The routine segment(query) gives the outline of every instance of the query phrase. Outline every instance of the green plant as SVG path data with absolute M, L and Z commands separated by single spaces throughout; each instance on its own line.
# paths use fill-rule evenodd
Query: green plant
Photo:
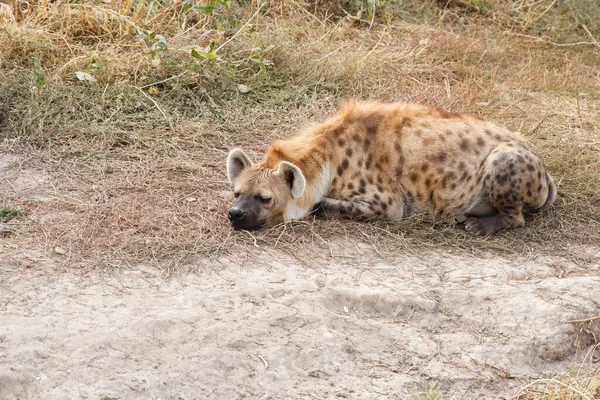
M 38 93 L 45 86 L 47 82 L 46 81 L 45 73 L 41 65 L 41 61 L 39 56 L 34 57 L 34 67 L 32 71 L 34 79 L 35 84 L 34 88 Z
M 8 203 L 2 207 L 0 207 L 0 221 L 3 222 L 7 222 L 19 215 L 23 212 L 22 208 L 19 206 L 14 205 L 10 203 Z

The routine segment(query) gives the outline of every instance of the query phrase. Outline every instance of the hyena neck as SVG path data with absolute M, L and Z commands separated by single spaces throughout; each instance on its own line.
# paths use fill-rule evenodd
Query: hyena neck
M 288 161 L 299 167 L 303 174 L 306 180 L 306 188 L 304 194 L 300 197 L 291 201 L 286 210 L 285 215 L 285 220 L 301 219 L 310 213 L 316 204 L 320 202 L 329 192 L 333 178 L 333 174 L 330 166 L 332 161 L 328 158 L 324 143 L 320 143 L 305 136 L 298 136 L 289 140 L 277 142 L 268 149 L 263 162 L 258 166 L 264 168 L 277 169 L 281 161 Z

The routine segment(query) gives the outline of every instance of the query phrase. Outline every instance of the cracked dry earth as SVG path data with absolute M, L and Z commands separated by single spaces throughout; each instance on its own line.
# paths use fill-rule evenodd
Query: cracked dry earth
M 369 244 L 339 241 L 306 262 L 277 249 L 255 249 L 251 252 L 196 265 L 195 271 L 164 280 L 160 271 L 144 264 L 122 271 L 75 274 L 44 254 L 0 244 L 0 275 L 0 399 L 406 399 L 411 398 L 484 399 L 511 398 L 527 381 L 569 370 L 600 336 L 600 321 L 590 323 L 567 322 L 600 314 L 600 250 L 592 247 L 577 249 L 593 261 L 582 267 L 562 258 L 539 255 L 506 258 L 491 254 L 479 258 L 446 250 L 405 254 L 383 259 Z M 16 189 L 34 187 L 47 178 L 30 172 L 11 181 Z
M 577 347 L 584 349 L 600 334 L 566 321 L 597 314 L 600 309 L 600 280 L 597 267 L 583 276 L 557 277 L 556 265 L 568 268 L 560 259 L 512 260 L 497 257 L 470 259 L 445 252 L 399 257 L 391 264 L 377 259 L 366 245 L 358 244 L 355 255 L 347 253 L 342 243 L 332 247 L 336 258 L 318 260 L 319 267 L 306 267 L 291 257 L 273 250 L 248 254 L 241 266 L 223 258 L 205 272 L 163 281 L 158 272 L 147 267 L 108 276 L 93 274 L 74 276 L 39 260 L 37 268 L 1 265 L 0 392 L 1 399 L 157 399 L 408 398 L 433 390 L 448 399 L 507 398 L 519 391 L 520 381 L 570 369 Z

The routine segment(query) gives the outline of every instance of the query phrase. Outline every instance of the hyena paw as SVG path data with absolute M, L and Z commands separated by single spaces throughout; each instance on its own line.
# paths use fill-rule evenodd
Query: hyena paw
M 316 204 L 315 204 L 310 214 L 315 216 L 319 218 L 327 218 L 328 216 L 327 212 L 324 206 L 324 202 L 320 202 Z
M 465 229 L 470 232 L 478 236 L 485 236 L 496 232 L 495 228 L 488 220 L 481 218 L 468 218 L 465 223 Z

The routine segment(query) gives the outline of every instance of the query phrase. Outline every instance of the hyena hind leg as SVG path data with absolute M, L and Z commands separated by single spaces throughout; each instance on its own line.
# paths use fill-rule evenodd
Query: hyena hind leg
M 468 219 L 465 224 L 467 230 L 481 236 L 492 234 L 504 229 L 524 227 L 523 211 L 536 210 L 543 206 L 549 198 L 549 187 L 550 183 L 542 160 L 528 148 L 517 142 L 506 142 L 499 145 L 490 154 L 484 165 L 484 185 L 490 204 L 498 211 L 497 215 Z

